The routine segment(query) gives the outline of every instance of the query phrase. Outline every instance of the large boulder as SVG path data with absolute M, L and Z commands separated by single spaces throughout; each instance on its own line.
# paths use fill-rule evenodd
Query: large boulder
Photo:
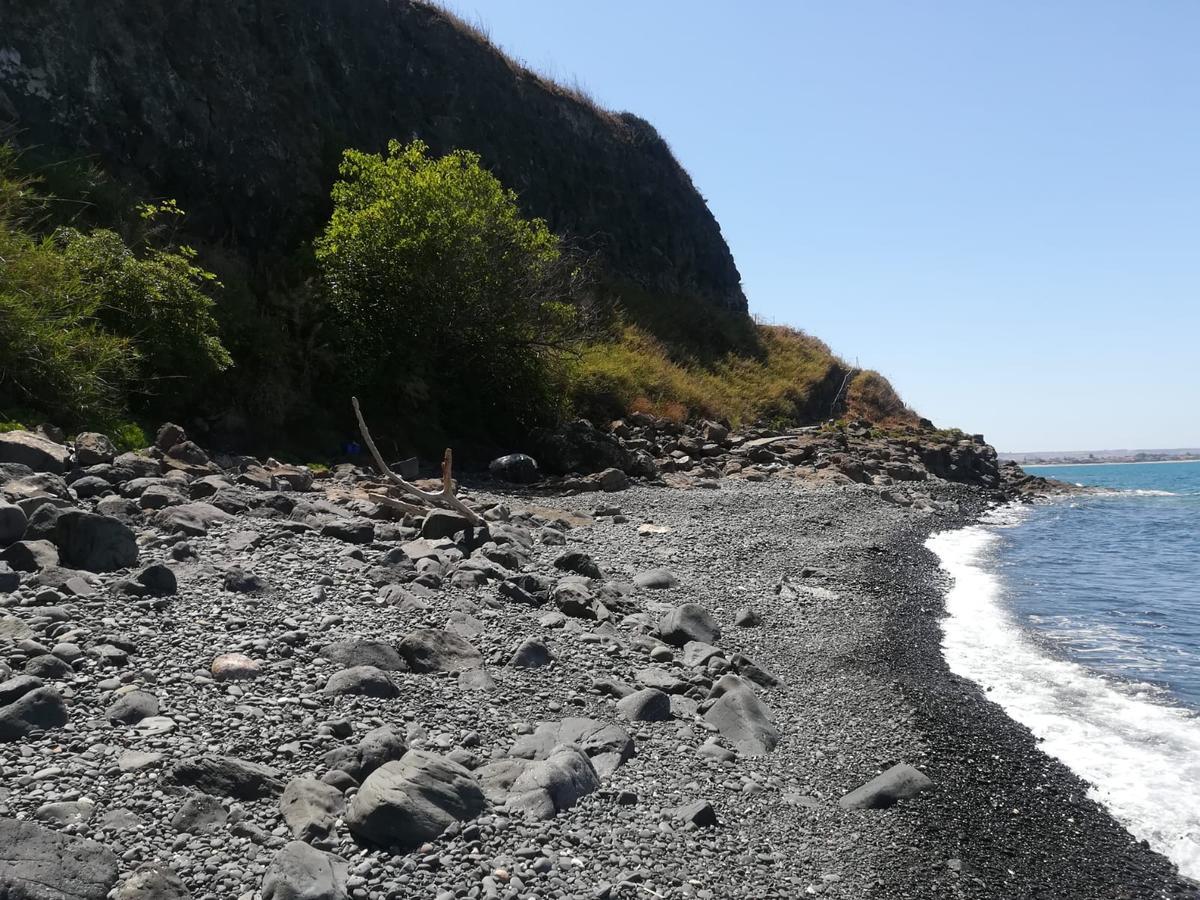
M 572 549 L 562 553 L 554 559 L 553 565 L 560 570 L 572 572 L 585 577 L 595 579 L 601 579 L 604 575 L 595 560 L 588 554 L 580 550 Z
M 330 785 L 312 778 L 295 778 L 290 781 L 285 788 L 280 801 L 280 809 L 285 821 L 295 838 L 310 843 L 325 844 L 333 838 L 337 819 L 345 812 L 345 802 L 341 791 Z
M 36 686 L 0 708 L 0 743 L 19 740 L 33 731 L 60 727 L 66 724 L 68 719 L 65 703 L 57 690 L 51 686 Z M 40 685 L 40 679 L 32 678 L 36 682 Z
M 839 801 L 840 806 L 849 809 L 882 809 L 894 806 L 898 801 L 915 797 L 933 787 L 933 782 L 924 774 L 912 766 L 905 763 L 900 763 L 893 766 L 878 776 L 843 796 Z
M 526 767 L 511 785 L 508 807 L 525 813 L 528 817 L 539 820 L 551 818 L 557 813 L 571 808 L 583 797 L 600 788 L 600 778 L 588 756 L 578 746 L 564 746 L 559 748 L 546 760 L 535 762 Z
M 105 434 L 93 432 L 87 432 L 77 435 L 75 442 L 75 449 L 76 461 L 79 467 L 86 468 L 90 466 L 111 463 L 117 455 L 117 449 Z
M 132 690 L 124 693 L 117 697 L 104 713 L 114 725 L 135 725 L 143 719 L 148 719 L 159 714 L 158 698 L 148 691 Z
M 27 517 L 24 511 L 18 506 L 0 500 L 0 547 L 6 547 L 22 538 L 27 524 Z
M 345 667 L 360 665 L 369 665 L 385 671 L 404 671 L 407 666 L 400 654 L 392 644 L 383 641 L 367 639 L 347 639 L 328 644 L 321 649 L 321 655 L 333 662 Z
M 359 695 L 380 698 L 391 698 L 397 696 L 399 692 L 396 686 L 385 672 L 373 666 L 363 665 L 340 670 L 329 677 L 323 692 L 329 695 Z
M 356 747 L 343 746 L 326 753 L 323 759 L 330 769 L 338 769 L 345 772 L 360 782 L 385 763 L 401 759 L 407 751 L 405 735 L 391 726 L 380 726 L 368 732 Z
M 166 507 L 153 515 L 154 524 L 165 530 L 191 536 L 204 536 L 210 527 L 229 520 L 232 516 L 215 506 L 204 502 L 194 502 Z
M 428 513 L 421 526 L 421 537 L 428 539 L 450 538 L 457 533 L 472 528 L 472 524 L 461 513 L 451 510 L 435 509 Z
M 287 843 L 276 855 L 268 867 L 263 879 L 261 892 L 262 900 L 345 900 L 347 896 L 347 885 L 348 865 L 341 857 L 322 851 L 298 840 Z
M 0 434 L 0 463 L 16 463 L 26 466 L 33 471 L 60 474 L 68 470 L 70 462 L 70 454 L 67 448 L 37 433 L 17 430 Z
M 411 671 L 419 673 L 438 672 L 456 672 L 478 668 L 482 662 L 482 655 L 470 642 L 449 631 L 427 628 L 412 631 L 402 639 L 398 648 L 401 655 Z
M 182 786 L 191 787 L 208 794 L 248 800 L 277 795 L 282 791 L 284 786 L 278 770 L 268 766 L 236 758 L 213 755 L 201 755 L 181 761 L 174 766 L 168 777 L 172 783 Z
M 670 698 L 666 693 L 654 688 L 646 688 L 630 694 L 618 701 L 617 706 L 620 713 L 631 721 L 666 721 L 672 718 Z
M 709 696 L 714 701 L 704 714 L 704 719 L 716 728 L 725 740 L 744 755 L 760 755 L 772 751 L 778 743 L 779 735 L 768 707 L 759 700 L 750 685 L 737 675 L 725 675 L 714 686 Z
M 515 759 L 540 760 L 548 759 L 564 745 L 575 745 L 588 756 L 599 774 L 604 777 L 612 774 L 635 753 L 635 745 L 631 735 L 618 725 L 581 717 L 570 717 L 557 722 L 546 722 L 539 724 L 532 734 L 519 737 L 509 751 L 508 756 Z
M 0 898 L 7 900 L 105 900 L 118 879 L 118 859 L 112 852 L 98 843 L 52 830 L 30 822 L 0 817 Z
M 573 472 L 584 473 L 598 472 L 608 468 L 615 468 L 628 472 L 636 467 L 636 459 L 633 453 L 624 447 L 616 437 L 600 430 L 586 420 L 581 419 L 565 424 L 553 432 L 548 432 L 539 436 L 539 458 L 545 471 L 562 476 Z
M 39 508 L 30 519 L 26 532 L 31 539 L 47 539 L 56 545 L 62 565 L 67 567 L 95 572 L 106 572 L 134 566 L 139 558 L 136 537 L 131 529 L 118 519 L 76 509 L 60 509 L 47 505 Z
M 351 802 L 345 822 L 356 836 L 381 845 L 411 850 L 435 838 L 452 823 L 477 817 L 484 811 L 486 804 L 481 788 L 468 770 L 454 761 L 426 751 L 411 750 L 401 760 L 384 764 L 366 779 Z
M 664 641 L 678 647 L 682 647 L 690 641 L 697 641 L 715 645 L 721 634 L 721 629 L 709 613 L 702 607 L 692 602 L 673 608 L 661 617 L 658 628 L 659 634 Z

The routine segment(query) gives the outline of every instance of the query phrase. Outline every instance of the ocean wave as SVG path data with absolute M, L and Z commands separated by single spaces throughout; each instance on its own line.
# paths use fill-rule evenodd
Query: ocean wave
M 947 615 L 943 622 L 943 651 L 950 669 L 989 690 L 988 697 L 1032 731 L 1047 754 L 1059 759 L 1092 785 L 1088 795 L 1102 803 L 1131 833 L 1174 861 L 1184 875 L 1200 879 L 1200 720 L 1189 710 L 1156 701 L 1151 686 L 1115 684 L 1076 663 L 1058 658 L 1027 636 L 1001 602 L 1000 580 L 983 566 L 990 546 L 998 539 L 997 528 L 1018 524 L 1026 511 L 1003 507 L 979 525 L 934 535 L 927 543 L 955 582 L 945 598 Z
M 1146 496 L 1177 497 L 1182 495 L 1176 492 L 1153 489 L 1121 489 L 1101 488 L 1090 491 L 1090 496 L 1097 497 L 1113 497 Z M 1078 487 L 1084 487 L 1084 485 L 1076 483 Z

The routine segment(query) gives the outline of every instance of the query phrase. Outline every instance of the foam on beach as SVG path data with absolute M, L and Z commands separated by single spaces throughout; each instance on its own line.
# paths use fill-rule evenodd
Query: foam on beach
M 994 513 L 980 525 L 934 535 L 927 543 L 954 582 L 946 597 L 947 616 L 943 621 L 943 652 L 951 670 L 988 690 L 987 696 L 1041 740 L 1041 749 L 1064 763 L 1092 785 L 1088 795 L 1102 804 L 1133 834 L 1173 861 L 1185 876 L 1200 880 L 1200 717 L 1190 710 L 1163 703 L 1151 686 L 1115 683 L 1074 662 L 1059 659 L 1030 639 L 1004 607 L 1001 582 L 987 567 L 990 546 L 998 539 L 998 530 L 1020 523 L 1025 511 L 1009 507 Z

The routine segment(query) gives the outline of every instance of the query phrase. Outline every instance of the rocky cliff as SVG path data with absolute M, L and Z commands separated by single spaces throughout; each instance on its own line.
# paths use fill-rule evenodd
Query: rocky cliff
M 190 214 L 191 226 L 205 242 L 220 242 L 252 258 L 289 252 L 312 236 L 327 210 L 328 192 L 344 147 L 378 151 L 391 139 L 421 138 L 439 153 L 459 146 L 477 151 L 503 182 L 515 189 L 526 209 L 599 256 L 609 278 L 743 312 L 747 308 L 736 266 L 709 209 L 654 127 L 633 115 L 612 113 L 521 68 L 460 22 L 431 6 L 410 0 L 163 0 L 159 2 L 48 0 L 0 4 L 0 127 L 20 144 L 57 159 L 91 157 L 110 175 L 153 196 L 174 197 Z

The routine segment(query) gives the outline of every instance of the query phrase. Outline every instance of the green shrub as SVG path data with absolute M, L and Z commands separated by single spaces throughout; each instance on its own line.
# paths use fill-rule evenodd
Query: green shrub
M 212 300 L 205 291 L 216 284 L 215 275 L 194 264 L 195 253 L 188 247 L 148 248 L 139 256 L 115 233 L 101 228 L 86 234 L 72 229 L 61 229 L 55 235 L 67 262 L 94 304 L 99 322 L 107 331 L 127 338 L 137 353 L 137 378 L 129 384 L 130 390 L 157 405 L 153 400 L 169 391 L 171 405 L 178 409 L 186 394 L 202 387 L 208 377 L 230 366 L 233 362 L 218 338 Z M 177 213 L 172 204 L 144 208 L 148 218 L 163 212 Z
M 30 179 L 14 175 L 12 152 L 0 147 L 0 406 L 29 408 L 65 424 L 83 425 L 116 421 L 128 415 L 131 405 L 146 409 L 163 398 L 178 408 L 188 392 L 231 362 L 217 336 L 209 292 L 214 277 L 194 264 L 194 253 L 186 247 L 148 245 L 135 252 L 118 234 L 101 228 L 87 232 L 63 226 L 43 235 L 45 202 Z M 177 218 L 179 211 L 170 203 L 142 210 L 148 226 L 164 215 Z
M 0 223 L 0 317 L 0 404 L 35 408 L 53 418 L 80 421 L 88 417 L 107 418 L 120 413 L 125 405 L 125 387 L 132 376 L 136 354 L 129 340 L 104 330 L 98 322 L 99 303 L 72 270 L 54 239 L 35 239 L 6 222 Z
M 385 156 L 347 150 L 333 192 L 333 216 L 314 246 L 340 330 L 339 358 L 354 389 L 366 395 L 383 421 L 419 419 L 436 428 L 438 416 L 461 430 L 502 434 L 555 415 L 563 397 L 564 352 L 571 347 L 578 318 L 572 302 L 578 273 L 556 237 L 541 220 L 521 217 L 516 196 L 481 166 L 478 155 L 461 150 L 433 159 L 419 140 L 404 146 L 392 141 Z
M 143 449 L 149 446 L 151 442 L 143 428 L 135 422 L 118 422 L 104 429 L 119 452 L 124 452 Z

